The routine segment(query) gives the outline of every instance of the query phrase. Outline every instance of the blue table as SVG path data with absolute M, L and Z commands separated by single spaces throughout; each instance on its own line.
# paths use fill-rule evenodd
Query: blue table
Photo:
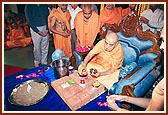
M 34 68 L 17 73 L 9 76 L 5 76 L 4 81 L 4 111 L 72 111 L 55 91 L 50 85 L 50 87 L 49 93 L 45 96 L 43 100 L 42 99 L 39 103 L 29 106 L 18 106 L 11 104 L 8 100 L 8 98 L 11 92 L 16 85 L 28 80 L 36 78 L 40 78 L 46 81 L 50 84 L 51 84 L 52 81 L 56 80 L 54 76 L 54 69 L 49 66 L 48 65 L 47 69 L 41 66 L 37 68 Z M 105 92 L 92 101 L 87 104 L 76 111 L 112 111 L 106 106 L 102 106 L 98 105 L 98 101 L 102 103 L 106 101 L 106 97 L 108 94 L 109 93 Z

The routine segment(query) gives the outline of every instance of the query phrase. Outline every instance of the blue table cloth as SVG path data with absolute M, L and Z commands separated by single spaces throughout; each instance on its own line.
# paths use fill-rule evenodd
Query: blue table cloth
M 4 111 L 72 111 L 55 91 L 51 86 L 50 87 L 48 94 L 39 102 L 36 104 L 29 106 L 18 106 L 11 104 L 8 100 L 8 98 L 13 89 L 16 85 L 28 80 L 36 78 L 40 78 L 48 82 L 49 84 L 50 85 L 51 83 L 52 81 L 56 80 L 55 75 L 54 77 L 54 72 L 53 68 L 48 65 L 47 67 L 39 66 L 41 67 L 34 68 L 17 73 L 9 76 L 5 76 L 4 79 Z M 77 110 L 78 111 L 111 111 L 107 106 L 101 105 L 97 103 L 102 103 L 106 102 L 106 97 L 108 94 L 109 93 L 105 92 L 87 104 Z

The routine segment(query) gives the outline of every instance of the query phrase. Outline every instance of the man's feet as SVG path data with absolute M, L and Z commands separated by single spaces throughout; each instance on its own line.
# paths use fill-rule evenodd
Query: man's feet
M 34 62 L 34 67 L 39 67 L 39 64 L 35 63 Z

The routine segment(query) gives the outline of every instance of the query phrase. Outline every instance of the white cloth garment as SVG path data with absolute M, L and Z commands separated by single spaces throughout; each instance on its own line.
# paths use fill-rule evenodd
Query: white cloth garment
M 76 9 L 73 9 L 70 4 L 69 6 L 68 4 L 67 9 L 69 10 L 71 17 L 70 23 L 71 27 L 71 30 L 74 29 L 74 20 L 78 12 L 82 11 L 82 10 L 78 5 Z
M 143 30 L 143 31 L 147 31 L 145 30 L 149 29 L 153 32 L 156 33 L 154 32 L 159 31 L 163 28 L 164 24 L 164 11 L 160 9 L 156 9 L 154 12 L 150 9 L 146 9 L 148 10 L 144 10 L 141 14 L 141 16 L 142 16 L 148 19 L 149 20 L 148 24 L 143 24 L 145 23 L 142 24 Z

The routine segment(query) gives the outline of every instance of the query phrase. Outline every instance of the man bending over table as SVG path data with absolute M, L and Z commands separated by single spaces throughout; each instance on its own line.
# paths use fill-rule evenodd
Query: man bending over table
M 105 39 L 102 40 L 97 43 L 95 47 L 91 50 L 85 58 L 83 62 L 79 67 L 78 70 L 79 74 L 82 74 L 82 71 L 86 71 L 89 72 L 91 68 L 93 68 L 97 70 L 97 74 L 96 72 L 94 75 L 98 81 L 104 85 L 107 89 L 111 89 L 110 88 L 114 83 L 118 81 L 119 71 L 118 67 L 119 68 L 121 67 L 123 62 L 124 56 L 123 50 L 121 44 L 119 43 L 117 34 L 113 32 L 111 32 L 106 35 Z

